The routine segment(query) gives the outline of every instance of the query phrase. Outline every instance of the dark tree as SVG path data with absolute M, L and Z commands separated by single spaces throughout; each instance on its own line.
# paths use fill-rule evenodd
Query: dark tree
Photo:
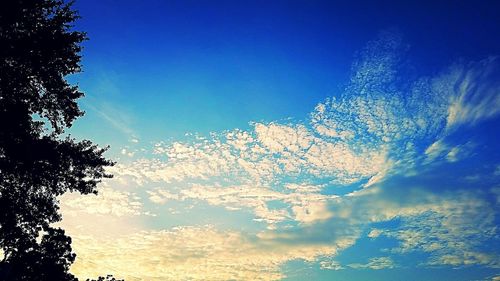
M 91 279 L 93 280 L 88 279 L 85 281 L 125 281 L 122 279 L 117 279 L 111 275 L 107 275 L 106 277 L 98 277 L 98 279 Z
M 50 227 L 53 223 L 61 220 L 57 197 L 69 191 L 76 191 L 84 194 L 97 193 L 96 186 L 102 178 L 109 177 L 103 169 L 113 163 L 103 157 L 104 150 L 87 140 L 79 141 L 64 135 L 64 130 L 70 127 L 75 119 L 83 115 L 78 106 L 77 99 L 83 96 L 78 87 L 70 85 L 66 80 L 66 76 L 80 71 L 80 43 L 87 38 L 84 33 L 72 30 L 72 25 L 78 16 L 69 3 L 59 0 L 1 0 L 0 5 L 0 250 L 0 280 L 77 280 L 68 271 L 76 256 L 71 249 L 71 240 L 62 229 Z

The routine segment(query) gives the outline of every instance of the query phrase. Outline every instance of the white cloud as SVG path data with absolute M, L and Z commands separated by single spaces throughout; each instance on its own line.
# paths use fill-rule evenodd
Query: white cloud
M 319 192 L 326 186 L 324 185 L 316 185 L 301 183 L 303 184 L 293 183 L 289 183 L 285 185 L 285 188 L 294 192 L 306 193 Z
M 329 178 L 339 184 L 349 184 L 364 178 L 369 178 L 380 172 L 378 167 L 384 164 L 385 158 L 385 151 L 364 148 L 358 151 L 346 143 L 328 141 L 315 136 L 314 132 L 302 125 L 285 125 L 273 123 L 268 124 L 254 123 L 254 131 L 245 132 L 238 130 L 231 131 L 212 139 L 203 139 L 190 143 L 175 142 L 169 145 L 159 144 L 154 148 L 157 153 L 168 157 L 168 162 L 160 163 L 151 163 L 151 172 L 143 176 L 149 176 L 152 180 L 170 182 L 180 182 L 196 179 L 209 180 L 221 177 L 226 179 L 230 176 L 238 181 L 249 184 L 268 185 L 280 177 L 290 175 L 301 176 L 311 176 L 319 178 Z
M 496 116 L 500 111 L 500 83 L 497 76 L 500 74 L 499 59 L 494 57 L 490 57 L 477 63 L 472 63 L 468 65 L 460 65 L 454 66 L 450 74 L 447 78 L 452 81 L 454 95 L 452 96 L 447 118 L 447 128 L 452 129 L 460 125 L 473 125 L 480 121 Z
M 125 191 L 121 191 L 107 187 L 101 186 L 97 196 L 92 194 L 83 196 L 83 195 L 75 193 L 66 194 L 60 197 L 61 205 L 64 214 L 69 215 L 81 213 L 93 214 L 109 216 L 115 216 L 119 217 L 124 216 L 137 216 L 142 214 L 142 203 L 139 197 L 133 193 Z
M 443 154 L 448 148 L 448 147 L 441 138 L 433 143 L 425 150 L 425 154 L 427 155 L 427 159 L 431 161 L 435 159 L 439 156 Z
M 278 153 L 286 150 L 292 152 L 302 151 L 310 147 L 313 141 L 313 138 L 307 128 L 302 125 L 299 125 L 295 127 L 281 125 L 273 123 L 266 125 L 260 123 L 256 123 L 254 128 L 257 136 L 257 140 L 261 143 L 272 153 Z
M 464 144 L 458 145 L 452 147 L 451 148 L 449 144 L 445 143 L 443 139 L 439 139 L 439 140 L 433 143 L 425 150 L 425 154 L 427 157 L 423 163 L 429 163 L 433 161 L 439 160 L 441 158 L 445 158 L 449 162 L 456 162 L 465 158 L 470 155 L 471 150 L 476 146 L 472 142 L 468 142 Z
M 157 190 L 147 191 L 147 192 L 149 196 L 149 200 L 154 203 L 159 204 L 163 204 L 167 202 L 169 200 L 180 200 L 182 197 L 178 194 L 172 193 L 165 190 L 159 189 L 155 189 Z
M 380 236 L 384 231 L 379 229 L 372 229 L 368 234 L 367 236 L 370 238 L 376 238 Z
M 182 190 L 177 194 L 162 190 L 158 190 L 149 192 L 151 200 L 156 203 L 163 203 L 170 199 L 179 200 L 193 199 L 205 201 L 211 205 L 218 206 L 222 206 L 231 211 L 247 208 L 252 209 L 256 217 L 256 221 L 263 221 L 269 224 L 272 224 L 286 220 L 293 219 L 302 223 L 310 223 L 315 221 L 328 219 L 331 215 L 327 207 L 327 202 L 339 198 L 335 195 L 325 195 L 313 192 L 302 192 L 302 190 L 291 189 L 294 192 L 283 193 L 271 190 L 263 187 L 241 186 L 232 186 L 224 187 L 201 185 L 198 184 Z M 287 204 L 291 209 L 293 214 L 288 211 L 288 207 L 284 207 L 277 209 L 272 209 L 267 205 L 273 201 L 280 201 Z
M 461 151 L 461 148 L 457 146 L 455 147 L 453 147 L 448 153 L 446 157 L 446 159 L 450 162 L 455 162 L 459 160 L 458 156 Z
M 75 227 L 75 248 L 79 257 L 73 269 L 79 276 L 92 277 L 103 272 L 119 273 L 131 280 L 215 280 L 226 279 L 249 280 L 276 280 L 284 277 L 279 267 L 287 261 L 298 259 L 317 262 L 323 256 L 333 257 L 338 251 L 351 246 L 366 233 L 373 243 L 381 235 L 397 239 L 401 244 L 387 253 L 405 253 L 419 251 L 430 255 L 427 265 L 464 265 L 475 264 L 497 267 L 499 263 L 494 255 L 478 249 L 481 244 L 497 237 L 494 218 L 497 211 L 478 193 L 457 189 L 452 192 L 431 192 L 424 187 L 385 185 L 386 181 L 396 174 L 410 178 L 423 166 L 445 160 L 452 162 L 459 161 L 472 154 L 473 145 L 455 144 L 448 139 L 449 134 L 465 125 L 469 126 L 497 115 L 498 109 L 488 111 L 486 106 L 498 104 L 498 83 L 489 81 L 497 66 L 495 58 L 475 64 L 453 67 L 435 78 L 423 77 L 402 85 L 397 81 L 400 40 L 385 33 L 382 39 L 370 43 L 354 66 L 351 81 L 342 94 L 319 103 L 307 119 L 302 121 L 255 123 L 247 130 L 234 130 L 211 134 L 206 137 L 195 136 L 187 141 L 160 142 L 154 145 L 151 157 L 118 164 L 108 170 L 116 176 L 107 182 L 99 197 L 66 197 L 62 200 L 64 212 L 76 218 L 80 214 L 132 219 L 143 213 L 142 199 L 130 191 L 137 187 L 154 204 L 165 204 L 172 199 L 187 209 L 200 201 L 233 212 L 239 210 L 252 211 L 255 221 L 265 223 L 266 229 L 254 236 L 230 230 L 218 230 L 213 227 L 181 227 L 169 230 L 142 230 L 111 237 L 83 234 L 84 226 Z M 374 257 L 363 263 L 349 264 L 351 268 L 383 269 L 397 266 L 391 257 Z M 334 261 L 320 261 L 320 268 L 337 270 L 343 267 Z M 371 224 L 399 219 L 401 224 L 390 229 Z M 169 205 L 168 212 L 172 214 L 180 212 Z M 120 229 L 120 221 L 110 225 Z M 129 155 L 129 149 L 123 149 L 122 154 Z
M 375 258 L 371 258 L 368 263 L 364 264 L 354 263 L 355 264 L 350 264 L 348 265 L 349 267 L 357 269 L 362 268 L 368 268 L 370 269 L 377 270 L 396 267 L 394 263 L 390 257 L 377 257 Z
M 253 123 L 250 130 L 235 130 L 212 134 L 208 137 L 195 136 L 194 140 L 182 142 L 157 143 L 154 148 L 154 159 L 138 159 L 130 164 L 119 164 L 109 170 L 116 175 L 116 181 L 123 185 L 144 184 L 188 186 L 199 184 L 209 187 L 246 186 L 258 186 L 272 191 L 285 189 L 290 178 L 316 183 L 320 182 L 339 187 L 358 184 L 358 189 L 371 187 L 395 173 L 415 174 L 416 163 L 426 164 L 442 159 L 452 162 L 458 161 L 469 155 L 467 145 L 450 146 L 445 140 L 448 128 L 460 126 L 468 117 L 479 121 L 493 114 L 478 115 L 479 110 L 486 101 L 490 101 L 496 85 L 486 81 L 489 74 L 479 71 L 482 67 L 495 70 L 496 60 L 486 60 L 477 65 L 460 67 L 456 66 L 434 78 L 421 78 L 404 87 L 398 84 L 396 78 L 399 60 L 398 47 L 401 43 L 390 35 L 383 35 L 381 40 L 370 43 L 355 66 L 351 82 L 340 97 L 328 99 L 316 106 L 309 120 L 284 124 L 276 122 L 264 123 Z M 463 100 L 472 100 L 474 107 L 459 114 L 450 115 L 449 108 L 458 95 Z M 461 72 L 466 73 L 461 90 L 453 88 Z M 296 217 L 306 220 L 300 207 L 295 205 Z M 477 87 L 471 86 L 475 78 L 485 82 Z M 153 201 L 159 202 L 157 195 L 150 195 Z M 485 102 L 481 98 L 481 91 L 486 93 Z M 180 192 L 167 187 L 166 192 Z M 315 210 L 325 209 L 318 203 Z M 124 149 L 123 154 L 128 155 L 132 152 Z M 285 212 L 281 212 L 282 218 L 286 217 Z M 260 210 L 266 210 L 260 203 Z
M 328 208 L 328 204 L 326 202 L 318 201 L 309 201 L 305 204 L 292 206 L 292 209 L 295 215 L 295 220 L 303 223 L 307 223 L 316 222 L 316 221 L 329 219 L 332 215 Z
M 320 267 L 321 269 L 332 270 L 339 270 L 344 269 L 344 267 L 340 265 L 341 264 L 335 261 L 327 260 L 325 260 L 320 262 Z
M 77 260 L 71 270 L 75 274 L 81 278 L 95 277 L 105 272 L 129 280 L 281 280 L 284 276 L 280 271 L 280 266 L 288 261 L 298 259 L 313 261 L 319 256 L 336 254 L 339 249 L 337 245 L 303 244 L 288 245 L 269 241 L 264 243 L 256 242 L 240 233 L 233 231 L 221 231 L 209 226 L 202 227 L 180 227 L 165 231 L 144 231 L 129 235 L 122 235 L 114 237 L 94 237 L 86 235 L 72 235 L 75 249 L 78 254 Z
M 495 237 L 496 233 L 494 209 L 488 202 L 469 192 L 461 192 L 456 195 L 430 199 L 432 203 L 423 210 L 410 216 L 403 216 L 403 223 L 400 229 L 396 231 L 384 231 L 385 235 L 395 237 L 401 241 L 400 247 L 393 249 L 397 252 L 421 251 L 430 253 L 431 257 L 428 263 L 434 265 L 464 265 L 477 264 L 495 267 L 500 266 L 500 261 L 496 255 L 488 252 L 480 251 L 477 247 L 486 241 Z
M 129 157 L 133 157 L 135 154 L 135 152 L 131 151 L 126 148 L 122 148 L 120 152 L 121 154 Z

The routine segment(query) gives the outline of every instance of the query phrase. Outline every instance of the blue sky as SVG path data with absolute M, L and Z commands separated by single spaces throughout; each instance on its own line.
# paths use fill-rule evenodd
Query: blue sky
M 500 280 L 499 238 L 500 174 L 499 148 L 500 66 L 499 9 L 492 2 L 462 1 L 458 3 L 375 1 L 358 2 L 328 1 L 125 1 L 77 1 L 75 5 L 82 17 L 75 27 L 88 33 L 90 40 L 84 43 L 83 73 L 70 77 L 87 95 L 79 102 L 86 113 L 68 132 L 79 138 L 86 138 L 110 147 L 108 155 L 118 163 L 110 170 L 116 177 L 103 183 L 98 197 L 72 194 L 62 198 L 63 224 L 73 238 L 77 259 L 72 271 L 84 278 L 110 273 L 133 280 L 362 280 Z

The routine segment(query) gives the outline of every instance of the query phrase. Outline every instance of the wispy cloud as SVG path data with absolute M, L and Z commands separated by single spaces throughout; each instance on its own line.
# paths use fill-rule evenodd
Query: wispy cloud
M 128 115 L 122 110 L 103 102 L 98 103 L 96 102 L 84 102 L 85 107 L 88 108 L 94 112 L 113 127 L 130 138 L 136 140 L 135 136 L 137 135 L 135 131 L 131 128 L 130 123 L 130 116 Z
M 88 201 L 72 198 L 65 199 L 67 206 L 79 212 L 106 214 L 129 217 L 147 217 L 151 208 L 162 218 L 162 206 L 175 202 L 182 205 L 201 204 L 225 209 L 227 216 L 245 209 L 253 215 L 253 220 L 246 222 L 259 230 L 252 233 L 202 226 L 189 226 L 166 230 L 151 229 L 142 225 L 141 232 L 127 234 L 116 239 L 88 237 L 75 233 L 75 248 L 80 257 L 73 271 L 82 276 L 92 276 L 107 268 L 122 272 L 126 277 L 147 280 L 218 279 L 274 280 L 284 277 L 279 267 L 290 260 L 299 259 L 318 262 L 320 267 L 327 269 L 358 268 L 379 269 L 397 267 L 397 254 L 412 252 L 426 253 L 430 257 L 420 261 L 422 266 L 439 265 L 459 266 L 474 264 L 498 268 L 498 253 L 483 249 L 479 245 L 498 238 L 495 222 L 498 206 L 486 198 L 492 194 L 473 192 L 466 186 L 458 186 L 451 192 L 407 182 L 424 173 L 426 178 L 434 176 L 437 182 L 447 179 L 446 175 L 434 175 L 429 169 L 438 165 L 455 164 L 474 154 L 477 147 L 472 141 L 449 138 L 457 131 L 469 129 L 482 121 L 498 115 L 500 85 L 496 76 L 500 67 L 497 58 L 490 58 L 476 63 L 456 64 L 434 77 L 422 77 L 402 82 L 400 78 L 401 58 L 406 47 L 397 36 L 384 32 L 380 38 L 368 44 L 354 64 L 352 78 L 342 93 L 319 103 L 312 111 L 307 120 L 294 120 L 286 122 L 252 122 L 248 130 L 237 129 L 193 138 L 186 141 L 158 142 L 151 148 L 149 157 L 139 158 L 126 149 L 122 152 L 136 160 L 129 163 L 119 163 L 110 170 L 116 177 L 107 183 L 101 201 Z M 342 266 L 332 260 L 338 253 L 364 238 L 376 243 L 382 237 L 394 239 L 400 244 L 385 253 L 366 260 Z M 396 227 L 373 226 L 378 223 L 395 221 L 401 221 Z M 132 131 L 118 121 L 116 126 L 131 136 Z
M 447 125 L 447 129 L 451 130 L 461 125 L 474 125 L 481 121 L 495 116 L 500 113 L 500 94 L 499 96 L 500 82 L 498 77 L 500 77 L 499 60 L 497 57 L 491 57 L 476 63 L 471 63 L 464 65 L 457 65 L 452 68 L 448 77 L 453 83 L 453 89 L 454 95 L 451 96 L 451 103 L 448 110 Z

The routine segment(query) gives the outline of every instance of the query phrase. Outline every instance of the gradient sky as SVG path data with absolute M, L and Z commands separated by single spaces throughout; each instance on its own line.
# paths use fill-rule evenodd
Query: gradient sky
M 88 33 L 90 40 L 83 44 L 83 73 L 68 78 L 87 94 L 79 103 L 86 113 L 68 132 L 110 148 L 107 155 L 118 163 L 110 171 L 115 177 L 102 183 L 98 196 L 65 195 L 61 199 L 64 226 L 72 237 L 77 259 L 71 271 L 83 279 L 109 273 L 132 280 L 500 280 L 499 208 L 500 204 L 500 46 L 500 5 L 492 1 L 159 1 L 80 1 L 74 4 L 82 17 L 75 27 Z

